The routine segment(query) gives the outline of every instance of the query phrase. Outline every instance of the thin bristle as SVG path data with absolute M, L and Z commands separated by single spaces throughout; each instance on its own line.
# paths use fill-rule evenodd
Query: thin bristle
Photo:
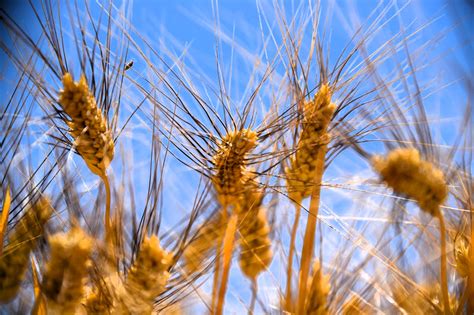
M 93 291 L 88 294 L 87 297 L 83 303 L 86 310 L 88 314 L 109 314 L 111 305 L 110 306 L 108 302 L 102 293 L 97 290 L 98 291 Z
M 370 311 L 370 310 L 363 302 L 360 297 L 354 296 L 352 296 L 342 307 L 341 314 L 344 315 L 368 315 L 374 313 Z
M 429 314 L 442 314 L 442 294 L 440 286 L 434 283 L 429 284 L 420 285 L 418 290 L 411 288 L 406 288 L 398 284 L 393 285 L 392 290 L 392 296 L 396 306 L 408 314 L 420 315 Z M 457 304 L 455 297 L 450 296 L 450 304 L 455 305 Z

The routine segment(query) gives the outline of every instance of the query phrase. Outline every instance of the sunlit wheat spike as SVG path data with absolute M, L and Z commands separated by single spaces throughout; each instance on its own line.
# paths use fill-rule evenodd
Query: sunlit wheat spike
M 44 197 L 42 197 L 28 209 L 25 214 L 16 225 L 10 235 L 8 243 L 0 259 L 0 302 L 7 302 L 16 296 L 23 280 L 28 266 L 30 253 L 34 248 L 37 240 L 43 233 L 45 225 L 52 213 L 52 208 L 48 199 Z
M 42 291 L 46 299 L 48 314 L 74 314 L 84 296 L 84 282 L 87 275 L 90 262 L 90 257 L 93 246 L 93 241 L 82 229 L 75 227 L 70 230 L 66 233 L 57 233 L 49 238 L 49 242 L 51 249 L 51 253 L 49 261 L 47 262 L 43 278 Z
M 157 235 L 145 238 L 141 245 L 140 250 L 135 261 L 130 269 L 126 282 L 126 289 L 130 295 L 130 303 L 127 307 L 132 314 L 143 314 L 150 313 L 153 309 L 154 300 L 165 290 L 165 286 L 170 276 L 168 269 L 172 261 L 172 254 L 162 249 Z
M 327 305 L 328 301 L 327 301 L 330 289 L 329 276 L 323 274 L 319 261 L 315 261 L 313 265 L 313 273 L 311 278 L 308 284 L 309 286 L 308 295 L 306 301 L 305 314 L 318 315 L 329 314 Z
M 327 132 L 329 123 L 333 116 L 337 106 L 331 102 L 331 92 L 330 88 L 327 84 L 323 84 L 315 96 L 313 100 L 306 102 L 303 109 L 302 127 L 302 131 L 294 154 L 291 158 L 290 165 L 286 170 L 288 190 L 288 194 L 291 200 L 299 204 L 304 198 L 309 197 L 314 186 L 320 183 L 312 183 L 315 176 L 317 161 L 316 156 L 320 147 L 327 144 L 329 140 L 329 136 Z
M 215 173 L 212 180 L 217 193 L 217 199 L 223 207 L 237 204 L 243 191 L 244 185 L 243 181 L 244 177 L 245 160 L 247 153 L 257 145 L 258 138 L 256 132 L 249 129 L 241 129 L 243 130 L 229 132 L 222 140 L 216 153 L 213 158 Z
M 216 249 L 217 245 L 221 243 L 225 232 L 225 221 L 223 216 L 219 213 L 210 220 L 202 225 L 193 239 L 183 252 L 185 270 L 189 273 L 195 272 L 201 269 L 207 257 L 211 251 Z
M 86 78 L 83 74 L 78 82 L 74 82 L 71 73 L 66 73 L 63 77 L 63 89 L 60 93 L 59 98 L 59 103 L 70 119 L 67 123 L 70 129 L 69 131 L 74 139 L 74 145 L 77 152 L 84 160 L 91 171 L 100 176 L 104 176 L 106 170 L 114 156 L 114 142 L 106 120 L 101 111 L 97 106 L 96 101 L 87 84 Z
M 305 301 L 311 261 L 312 261 L 316 223 L 319 209 L 321 186 L 324 171 L 327 148 L 330 138 L 328 131 L 329 124 L 336 110 L 336 105 L 331 102 L 332 92 L 330 87 L 327 83 L 323 83 L 312 101 L 306 102 L 303 107 L 302 129 L 295 153 L 291 158 L 290 165 L 286 170 L 288 196 L 299 209 L 304 198 L 311 196 L 308 219 L 306 223 L 305 233 L 301 257 L 296 311 L 299 315 L 306 305 Z M 287 268 L 287 275 L 286 302 L 288 309 L 292 308 L 291 286 L 292 270 L 292 263 L 296 232 L 299 219 L 299 210 L 298 210 L 294 222 L 290 242 L 289 262 Z
M 247 218 L 241 223 L 242 225 L 239 229 L 241 235 L 239 264 L 242 271 L 249 279 L 254 279 L 262 272 L 267 269 L 271 262 L 273 257 L 272 246 L 269 236 L 270 229 L 263 209 L 259 209 L 253 213 L 249 213 Z
M 392 151 L 385 157 L 376 156 L 372 160 L 372 165 L 381 177 L 384 182 L 396 193 L 405 195 L 417 202 L 421 210 L 436 217 L 440 207 L 445 201 L 448 195 L 448 189 L 445 178 L 442 171 L 433 164 L 422 159 L 418 150 L 414 148 L 400 148 Z

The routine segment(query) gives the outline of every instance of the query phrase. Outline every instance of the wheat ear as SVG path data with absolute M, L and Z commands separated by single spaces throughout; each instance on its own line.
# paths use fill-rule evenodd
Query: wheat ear
M 258 139 L 256 132 L 249 129 L 244 129 L 237 131 L 231 131 L 224 137 L 219 145 L 217 152 L 213 158 L 215 173 L 212 177 L 212 181 L 214 185 L 217 194 L 217 198 L 222 207 L 224 208 L 230 205 L 235 205 L 239 203 L 239 200 L 244 190 L 245 178 L 245 160 L 247 155 L 257 144 Z
M 145 238 L 140 247 L 140 250 L 135 261 L 130 269 L 128 276 L 125 283 L 125 287 L 129 295 L 127 306 L 129 311 L 133 314 L 151 314 L 153 310 L 154 300 L 165 290 L 165 286 L 170 276 L 170 274 L 168 270 L 173 258 L 172 255 L 161 248 L 158 237 L 155 235 Z
M 185 260 L 184 266 L 185 270 L 189 273 L 195 272 L 201 269 L 203 262 L 211 250 L 215 249 L 218 244 L 221 244 L 225 230 L 225 222 L 221 213 L 216 214 L 210 221 L 205 223 L 199 228 L 197 233 L 183 252 L 184 262 Z
M 313 274 L 309 282 L 309 292 L 307 297 L 305 309 L 304 314 L 319 315 L 324 315 L 329 314 L 327 306 L 327 300 L 330 289 L 329 276 L 323 275 L 319 261 L 315 261 L 313 265 Z
M 305 304 L 307 284 L 311 260 L 312 260 L 317 217 L 319 211 L 321 184 L 324 171 L 325 158 L 328 144 L 330 138 L 327 129 L 336 109 L 336 105 L 331 102 L 332 94 L 329 85 L 323 84 L 312 101 L 305 104 L 303 122 L 302 133 L 297 146 L 296 154 L 292 159 L 290 168 L 286 171 L 288 178 L 288 187 L 290 198 L 298 202 L 307 196 L 311 196 L 308 218 L 305 231 L 300 270 L 298 294 L 296 309 L 296 314 L 301 314 Z M 291 287 L 287 282 L 287 296 L 291 291 Z M 287 275 L 287 277 L 291 280 L 291 275 Z
M 25 275 L 28 265 L 30 253 L 35 247 L 37 238 L 43 234 L 44 230 L 44 226 L 52 214 L 52 209 L 49 201 L 46 197 L 42 197 L 31 206 L 17 224 L 10 235 L 8 244 L 0 257 L 0 303 L 7 302 L 16 296 Z
M 57 233 L 49 238 L 49 242 L 51 249 L 51 255 L 46 267 L 43 278 L 42 291 L 46 299 L 48 314 L 74 314 L 82 299 L 84 294 L 84 281 L 87 275 L 90 262 L 89 258 L 92 252 L 93 240 L 88 236 L 79 227 L 74 227 L 66 233 Z
M 240 250 L 239 263 L 242 273 L 252 281 L 252 300 L 249 313 L 253 314 L 253 310 L 255 305 L 257 290 L 257 276 L 268 268 L 272 260 L 273 256 L 271 240 L 269 236 L 270 228 L 266 218 L 264 209 L 259 209 L 250 213 L 239 227 L 240 235 Z
M 461 240 L 455 244 L 455 258 L 456 266 L 455 264 L 456 270 L 457 272 L 460 277 L 465 278 L 469 276 L 470 272 L 470 257 L 471 257 L 470 253 L 471 249 L 469 244 L 463 240 Z
M 262 204 L 264 196 L 264 190 L 259 188 L 252 175 L 252 172 L 246 171 L 246 179 L 245 190 L 240 202 L 236 209 L 239 221 L 238 228 L 240 236 L 240 250 L 239 263 L 242 273 L 251 280 L 252 297 L 249 309 L 249 314 L 253 314 L 255 304 L 258 291 L 257 282 L 257 278 L 260 273 L 267 269 L 272 260 L 273 256 L 270 237 L 269 238 L 270 228 Z
M 395 193 L 405 195 L 416 201 L 421 210 L 438 219 L 439 223 L 441 252 L 440 274 L 440 278 L 445 314 L 450 314 L 450 308 L 449 295 L 447 281 L 447 262 L 446 239 L 446 230 L 443 216 L 440 210 L 440 208 L 447 198 L 448 194 L 448 188 L 443 174 L 441 170 L 431 163 L 422 159 L 418 150 L 414 148 L 400 148 L 392 151 L 385 157 L 375 156 L 372 160 L 373 168 L 377 171 L 381 178 Z
M 74 146 L 79 155 L 83 158 L 90 170 L 101 178 L 104 183 L 106 191 L 106 205 L 105 222 L 106 238 L 110 236 L 111 223 L 110 222 L 110 186 L 106 171 L 114 156 L 114 143 L 112 135 L 108 127 L 107 120 L 102 113 L 101 109 L 97 106 L 96 101 L 87 84 L 86 78 L 83 74 L 78 82 L 74 82 L 71 73 L 66 73 L 63 77 L 63 90 L 60 91 L 59 99 L 59 103 L 64 111 L 71 119 L 66 122 L 69 127 L 69 132 L 74 139 Z
M 211 179 L 216 191 L 218 200 L 222 207 L 222 214 L 225 220 L 227 220 L 228 212 L 230 206 L 238 206 L 245 189 L 246 174 L 246 158 L 248 153 L 257 145 L 258 137 L 255 131 L 248 129 L 241 129 L 241 130 L 229 132 L 222 140 L 219 144 L 217 152 L 213 157 L 215 172 Z M 236 230 L 238 218 L 236 213 L 232 213 L 228 221 L 222 244 L 223 253 L 222 274 L 221 280 L 219 285 L 217 285 L 218 277 L 214 277 L 213 292 L 213 298 L 216 302 L 215 313 L 220 315 L 223 312 L 224 302 L 230 268 Z M 220 272 L 219 259 L 217 256 L 216 261 L 215 275 Z
M 242 271 L 249 279 L 253 280 L 268 267 L 271 262 L 273 255 L 271 248 L 271 241 L 269 237 L 270 229 L 262 204 L 264 196 L 263 189 L 260 189 L 257 184 L 251 176 L 252 172 L 247 171 L 245 177 L 247 178 L 245 182 L 245 190 L 240 202 L 236 208 L 239 221 L 238 229 L 240 234 L 240 254 L 239 263 Z

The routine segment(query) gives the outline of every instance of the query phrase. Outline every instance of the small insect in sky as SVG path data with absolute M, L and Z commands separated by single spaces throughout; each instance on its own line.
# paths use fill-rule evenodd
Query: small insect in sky
M 134 61 L 132 60 L 130 61 L 127 63 L 126 63 L 124 67 L 124 71 L 126 71 L 133 67 Z

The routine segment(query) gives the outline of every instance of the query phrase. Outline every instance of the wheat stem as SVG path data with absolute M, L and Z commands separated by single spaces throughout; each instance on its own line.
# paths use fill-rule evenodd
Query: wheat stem
M 287 280 L 286 284 L 285 305 L 286 310 L 290 312 L 293 310 L 292 289 L 292 285 L 293 259 L 295 247 L 296 236 L 299 224 L 301 209 L 300 202 L 294 204 L 296 210 L 294 222 L 292 228 L 290 241 L 289 248 L 288 262 L 287 269 Z
M 217 241 L 216 252 L 216 256 L 214 270 L 213 283 L 212 294 L 211 307 L 212 313 L 215 309 L 216 311 L 217 306 L 219 286 L 219 282 L 221 271 L 221 260 L 220 256 L 222 245 L 224 241 L 224 239 Z M 228 217 L 227 208 L 228 207 L 224 207 L 222 210 L 222 214 L 223 222 L 227 222 Z M 226 233 L 227 229 L 224 231 L 224 235 Z
M 437 211 L 437 215 L 439 222 L 440 231 L 441 253 L 440 273 L 441 279 L 441 287 L 443 299 L 444 307 L 444 313 L 449 314 L 451 313 L 450 309 L 449 296 L 447 278 L 447 261 L 446 238 L 446 230 L 443 216 L 441 211 Z
M 474 297 L 474 227 L 472 226 L 474 209 L 471 205 L 471 212 L 470 210 L 471 220 L 471 229 L 470 248 L 469 252 L 470 256 L 469 263 L 469 271 L 467 281 L 467 291 L 470 297 Z M 468 301 L 468 313 L 474 313 L 474 298 L 470 298 Z
M 237 216 L 234 212 L 231 217 L 227 226 L 223 242 L 223 264 L 222 277 L 219 288 L 217 304 L 216 310 L 215 314 L 220 315 L 224 312 L 223 311 L 224 303 L 231 263 L 232 258 L 232 254 L 234 246 L 235 234 L 237 227 Z
M 217 253 L 215 261 L 214 271 L 213 280 L 212 296 L 211 305 L 211 309 L 213 312 L 216 308 L 218 291 L 219 287 L 219 281 L 221 269 L 220 262 L 220 258 L 219 254 L 220 246 L 216 248 L 219 249 L 215 252 Z
M 309 274 L 309 269 L 313 254 L 314 243 L 317 217 L 319 211 L 320 199 L 321 185 L 324 169 L 325 158 L 327 146 L 323 144 L 317 154 L 316 160 L 317 159 L 313 190 L 312 189 L 308 218 L 306 227 L 302 252 L 301 264 L 299 278 L 299 283 L 298 298 L 296 308 L 296 314 L 303 314 L 305 302 L 307 286 L 307 281 Z
M 256 301 L 258 290 L 258 286 L 256 277 L 251 280 L 252 282 L 251 288 L 252 290 L 252 294 L 251 301 L 248 314 L 251 315 L 255 314 L 254 313 L 254 312 Z
M 105 232 L 105 239 L 108 241 L 112 240 L 111 229 L 110 213 L 111 211 L 111 196 L 110 185 L 109 180 L 107 174 L 106 175 L 104 171 L 104 174 L 100 176 L 104 184 L 105 188 L 106 198 L 105 219 L 104 218 Z
M 4 236 L 6 232 L 7 222 L 11 204 L 11 200 L 10 189 L 8 185 L 5 193 L 4 200 L 2 208 L 2 214 L 0 218 L 0 256 L 1 256 L 3 252 L 3 248 Z
M 41 293 L 41 286 L 38 274 L 38 268 L 36 263 L 34 259 L 32 257 L 31 260 L 31 265 L 33 282 L 34 294 L 35 301 L 31 314 L 34 315 L 45 315 L 47 314 L 45 301 Z

